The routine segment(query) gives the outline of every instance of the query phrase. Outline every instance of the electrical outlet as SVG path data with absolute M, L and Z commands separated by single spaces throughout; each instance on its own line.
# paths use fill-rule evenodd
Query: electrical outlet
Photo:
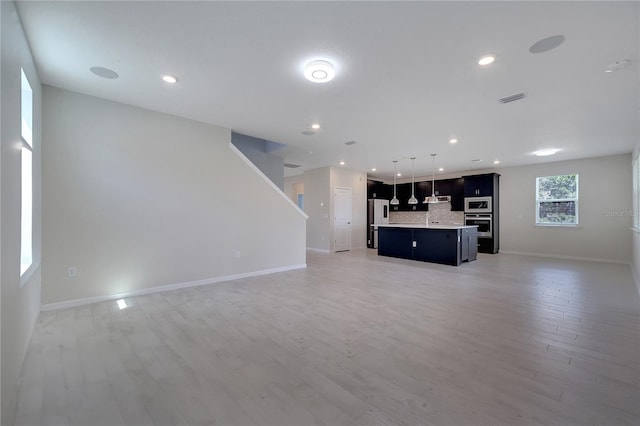
M 67 271 L 68 275 L 68 277 L 75 277 L 77 274 L 77 270 L 76 266 L 70 266 Z
M 236 251 L 236 258 L 240 258 L 241 257 L 241 253 L 240 251 Z

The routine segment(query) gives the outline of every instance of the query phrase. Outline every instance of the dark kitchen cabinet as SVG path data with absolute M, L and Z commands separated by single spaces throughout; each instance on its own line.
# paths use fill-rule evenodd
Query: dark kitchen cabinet
M 434 194 L 437 196 L 445 196 L 450 195 L 451 189 L 451 185 L 452 187 L 450 180 L 446 179 L 447 180 L 439 180 L 435 181 L 435 189 Z M 431 195 L 431 191 L 430 190 L 429 195 Z
M 410 259 L 413 257 L 413 235 L 412 237 L 413 231 L 409 228 L 393 228 L 379 227 L 378 236 L 378 255 Z
M 393 196 L 393 187 L 384 183 L 380 181 L 369 179 L 367 182 L 367 199 L 383 199 L 390 200 Z
M 458 234 L 459 230 L 433 229 L 416 229 L 413 233 L 413 259 L 416 260 L 444 264 L 459 265 L 458 246 Z
M 427 211 L 427 205 L 422 203 L 425 196 L 423 195 L 424 187 L 423 182 L 416 182 L 414 189 L 415 196 L 419 203 L 411 205 L 408 202 L 412 194 L 412 183 L 407 183 L 397 184 L 397 197 L 399 201 L 399 205 L 390 205 L 391 211 Z M 393 189 L 391 189 L 392 193 L 393 195 Z M 430 191 L 430 185 L 428 187 Z
M 464 197 L 489 196 L 493 196 L 498 184 L 498 179 L 500 175 L 495 173 L 490 173 L 488 174 L 464 176 Z
M 500 234 L 499 181 L 500 174 L 495 173 L 489 173 L 480 175 L 464 176 L 464 193 L 465 197 L 491 197 L 492 204 L 490 212 L 487 212 L 490 216 L 492 220 L 492 230 L 490 236 L 483 236 L 478 239 L 478 251 L 482 253 L 488 253 L 495 254 L 499 252 L 500 242 Z
M 418 205 L 417 210 L 420 211 L 428 211 L 428 204 L 423 203 L 426 197 L 431 196 L 431 191 L 432 183 L 427 181 L 422 181 L 420 182 L 416 182 L 415 187 L 416 195 L 415 195 L 418 201 Z
M 464 179 L 460 178 L 455 178 L 453 179 L 449 179 L 437 180 L 435 183 L 435 196 L 451 196 L 451 211 L 464 211 Z M 432 195 L 430 191 L 428 195 Z
M 451 179 L 451 211 L 464 211 L 464 178 L 458 178 L 456 179 Z
M 410 184 L 396 184 L 396 196 L 399 201 L 399 205 L 390 205 L 391 211 L 408 211 L 408 204 L 407 202 L 410 196 L 410 190 L 411 192 Z
M 457 266 L 466 261 L 474 261 L 477 257 L 477 232 L 475 228 L 453 228 L 449 229 L 427 228 L 412 228 L 388 227 L 380 226 L 378 230 L 378 255 L 423 261 Z

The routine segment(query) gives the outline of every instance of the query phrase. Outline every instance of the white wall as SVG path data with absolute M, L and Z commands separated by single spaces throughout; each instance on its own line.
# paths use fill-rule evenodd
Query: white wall
M 279 188 L 283 191 L 284 173 L 284 162 L 283 158 L 272 154 L 267 151 L 267 145 L 272 142 L 242 134 L 232 132 L 231 141 L 249 160 Z
M 0 340 L 1 354 L 1 421 L 2 425 L 14 423 L 18 391 L 18 377 L 31 335 L 40 310 L 41 274 L 41 174 L 41 86 L 22 27 L 13 2 L 3 0 L 0 4 L 1 34 L 1 160 L 0 171 L 1 193 L 0 201 L 1 205 L 0 233 L 1 237 L 0 261 L 1 277 L 0 298 L 1 336 Z M 21 66 L 24 70 L 32 87 L 34 104 L 33 149 L 33 263 L 21 281 L 20 275 L 21 155 L 19 144 L 21 140 Z
M 310 216 L 307 222 L 307 248 L 324 251 L 334 251 L 334 192 L 336 187 L 352 188 L 352 248 L 362 248 L 366 247 L 367 182 L 366 173 L 343 168 L 325 167 L 307 171 L 300 175 L 286 177 L 284 185 L 285 191 L 292 200 L 297 200 L 297 194 L 303 191 L 305 212 Z
M 632 179 L 631 155 L 623 155 L 576 160 L 500 169 L 500 224 L 501 252 L 529 253 L 542 255 L 604 260 L 618 262 L 630 262 L 632 256 L 631 217 L 624 213 L 632 210 L 631 189 Z M 539 176 L 557 175 L 568 173 L 579 173 L 579 228 L 535 227 L 535 178 Z
M 44 85 L 43 215 L 43 302 L 47 304 L 140 291 L 156 287 L 280 268 L 298 267 L 306 263 L 305 218 L 292 204 L 230 149 L 230 130 L 49 87 Z M 66 276 L 68 266 L 77 266 L 77 277 Z
M 328 167 L 307 171 L 302 175 L 297 176 L 296 183 L 302 183 L 304 186 L 304 207 L 305 213 L 309 216 L 306 233 L 307 237 L 307 247 L 311 249 L 326 251 L 330 251 L 330 241 L 331 237 L 330 222 L 331 211 L 330 210 L 330 203 L 332 196 L 330 190 L 330 169 Z M 291 178 L 286 178 L 285 181 L 292 182 Z

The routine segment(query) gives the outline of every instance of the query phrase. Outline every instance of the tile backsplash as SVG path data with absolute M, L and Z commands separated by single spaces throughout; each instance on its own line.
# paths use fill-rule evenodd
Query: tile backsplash
M 448 202 L 443 203 L 433 204 L 429 206 L 429 212 L 397 212 L 391 211 L 389 215 L 390 223 L 409 223 L 422 224 L 426 223 L 427 213 L 429 216 L 429 223 L 433 223 L 437 222 L 441 224 L 464 224 L 464 213 L 459 211 L 451 211 L 451 204 Z

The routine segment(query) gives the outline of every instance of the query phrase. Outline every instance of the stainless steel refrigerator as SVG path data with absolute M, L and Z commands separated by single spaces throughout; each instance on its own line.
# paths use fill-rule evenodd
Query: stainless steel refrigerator
M 368 226 L 368 236 L 367 247 L 372 248 L 377 248 L 378 244 L 378 233 L 377 224 L 389 224 L 389 201 L 380 199 L 369 199 L 368 202 L 367 218 Z

